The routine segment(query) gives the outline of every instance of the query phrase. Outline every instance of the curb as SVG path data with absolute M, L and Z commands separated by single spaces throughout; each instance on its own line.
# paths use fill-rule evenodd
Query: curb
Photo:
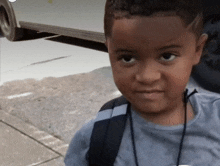
M 49 149 L 60 156 L 64 157 L 68 148 L 69 144 L 67 144 L 61 140 L 41 130 L 40 130 L 34 126 L 25 122 L 18 118 L 2 110 L 0 110 L 0 121 L 5 124 L 11 127 L 24 135 L 25 135 L 30 138 L 42 145 L 48 149 Z

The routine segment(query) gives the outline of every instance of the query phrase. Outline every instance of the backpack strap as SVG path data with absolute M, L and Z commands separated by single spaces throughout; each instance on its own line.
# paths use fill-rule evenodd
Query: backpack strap
M 113 166 L 115 160 L 118 153 L 121 142 L 123 135 L 127 118 L 127 109 L 128 103 L 126 99 L 122 96 L 120 97 L 112 100 L 108 102 L 104 105 L 102 107 L 98 113 L 95 122 L 90 141 L 90 146 L 89 150 L 87 154 L 87 158 L 90 166 Z

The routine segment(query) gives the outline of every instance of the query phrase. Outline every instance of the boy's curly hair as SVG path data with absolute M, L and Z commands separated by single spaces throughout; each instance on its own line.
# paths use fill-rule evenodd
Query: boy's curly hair
M 104 21 L 104 27 L 105 37 L 111 36 L 111 32 L 114 19 L 126 18 L 130 18 L 132 16 L 151 16 L 159 12 L 168 12 L 163 14 L 167 15 L 171 15 L 169 14 L 172 12 L 174 14 L 170 14 L 172 15 L 176 15 L 181 17 L 186 27 L 190 24 L 193 23 L 191 30 L 196 35 L 197 39 L 199 38 L 202 33 L 203 29 L 203 7 L 201 1 L 202 0 L 106 0 L 105 10 Z

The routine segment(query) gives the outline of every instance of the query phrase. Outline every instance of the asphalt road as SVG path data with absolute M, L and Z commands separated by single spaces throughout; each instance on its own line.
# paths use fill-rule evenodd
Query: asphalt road
M 15 42 L 10 42 L 3 38 L 0 39 L 1 45 L 1 74 L 0 97 L 0 108 L 13 115 L 63 140 L 68 144 L 77 130 L 86 122 L 93 118 L 103 104 L 107 101 L 120 95 L 117 90 L 112 78 L 112 74 L 108 57 L 105 46 L 102 44 L 61 36 L 55 36 L 52 34 L 41 33 L 27 38 L 23 41 Z

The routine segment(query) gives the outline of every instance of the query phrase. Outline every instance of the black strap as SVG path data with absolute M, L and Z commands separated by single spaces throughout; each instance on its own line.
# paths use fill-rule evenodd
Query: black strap
M 93 129 L 92 134 L 90 141 L 90 148 L 87 154 L 88 155 L 89 165 L 92 166 L 113 166 L 117 155 L 119 150 L 124 131 L 127 118 L 127 114 L 123 115 L 115 116 L 114 117 L 100 121 L 96 122 Z M 112 107 L 113 109 L 114 107 L 118 101 L 116 98 Z
M 129 117 L 130 123 L 130 127 L 132 142 L 133 150 L 135 162 L 136 166 L 139 166 L 138 160 L 136 147 L 135 140 L 134 132 L 133 121 L 132 116 L 130 103 L 129 102 L 127 109 L 127 110 Z

